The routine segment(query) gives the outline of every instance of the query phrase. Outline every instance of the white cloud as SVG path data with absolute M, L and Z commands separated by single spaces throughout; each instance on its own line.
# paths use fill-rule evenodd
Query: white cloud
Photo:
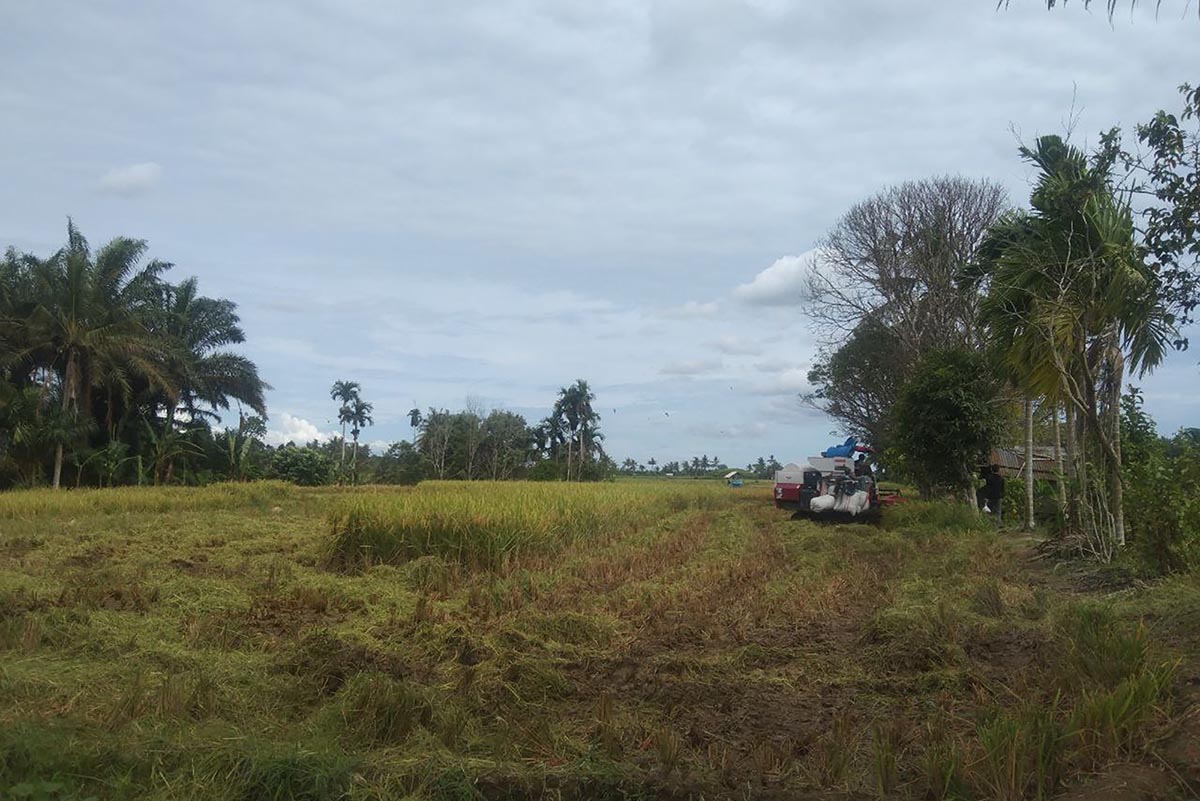
M 276 425 L 269 427 L 264 440 L 267 444 L 278 446 L 290 442 L 302 445 L 313 440 L 326 441 L 334 437 L 333 433 L 320 431 L 316 425 L 305 419 L 284 412 L 272 417 Z
M 661 368 L 659 372 L 664 375 L 699 375 L 714 372 L 722 368 L 722 362 L 718 359 L 698 359 L 672 363 Z
M 752 393 L 760 395 L 796 395 L 808 391 L 810 387 L 807 378 L 807 368 L 790 368 L 780 372 L 767 381 L 756 384 L 751 387 Z
M 140 194 L 148 191 L 156 186 L 160 182 L 163 170 L 161 166 L 154 162 L 143 162 L 109 170 L 99 180 L 99 185 L 102 190 L 115 194 L 129 196 Z
M 812 250 L 800 255 L 789 255 L 781 257 L 765 269 L 758 273 L 750 283 L 740 285 L 734 291 L 734 297 L 745 303 L 755 305 L 782 306 L 798 305 L 807 299 L 807 277 L 818 255 L 818 251 Z
M 720 337 L 715 341 L 710 343 L 711 347 L 720 352 L 729 355 L 757 355 L 763 352 L 762 347 L 758 344 L 736 336 L 727 334 Z
M 719 312 L 719 304 L 715 302 L 701 302 L 692 300 L 676 307 L 672 307 L 663 311 L 663 315 L 668 317 L 681 318 L 712 317 Z

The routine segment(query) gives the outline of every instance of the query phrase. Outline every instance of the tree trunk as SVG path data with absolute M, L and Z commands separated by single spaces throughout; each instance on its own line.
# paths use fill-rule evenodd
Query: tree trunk
M 1025 400 L 1025 462 L 1023 471 L 1025 482 L 1025 514 L 1024 531 L 1029 532 L 1034 531 L 1034 501 L 1035 497 L 1034 488 L 1034 410 L 1032 398 L 1028 397 Z
M 1123 508 L 1123 483 L 1121 453 L 1120 400 L 1124 369 L 1124 357 L 1117 344 L 1112 345 L 1112 361 L 1108 403 L 1111 422 L 1111 439 L 1115 458 L 1111 466 L 1109 479 L 1110 487 L 1110 497 L 1117 545 L 1122 548 L 1125 544 L 1125 532 Z
M 63 445 L 61 443 L 56 444 L 52 487 L 56 490 L 60 488 L 60 483 L 63 460 Z
M 76 383 L 75 379 L 76 365 L 76 358 L 73 350 L 69 353 L 64 374 L 61 407 L 64 414 L 73 407 L 77 408 L 75 401 Z M 55 450 L 54 469 L 52 487 L 56 490 L 60 488 L 64 449 L 61 439 L 56 445 Z
M 344 467 L 346 446 L 346 436 L 345 438 L 346 425 L 345 421 L 342 422 L 341 439 L 341 453 L 339 465 Z
M 1062 445 L 1059 410 L 1056 402 L 1053 408 L 1054 459 L 1055 459 L 1056 478 L 1060 509 L 1064 514 L 1067 509 L 1067 496 L 1064 469 L 1064 461 Z

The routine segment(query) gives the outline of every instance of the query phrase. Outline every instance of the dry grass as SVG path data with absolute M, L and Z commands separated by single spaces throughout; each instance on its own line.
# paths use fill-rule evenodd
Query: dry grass
M 1113 760 L 1143 760 L 1170 718 L 1175 656 L 1197 651 L 1193 609 L 1200 592 L 1182 578 L 1108 606 L 1085 601 L 1032 572 L 1012 544 L 946 510 L 918 509 L 882 528 L 796 524 L 770 506 L 768 489 L 733 491 L 713 482 L 636 482 L 600 486 L 434 483 L 407 490 L 300 490 L 279 485 L 0 496 L 0 798 L 22 783 L 55 784 L 53 799 L 275 799 L 703 797 L 792 796 L 827 792 L 890 797 L 1039 797 Z

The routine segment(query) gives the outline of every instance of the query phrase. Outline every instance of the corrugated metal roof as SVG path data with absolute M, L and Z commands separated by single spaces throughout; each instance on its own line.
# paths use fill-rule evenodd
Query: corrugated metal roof
M 1001 474 L 1011 477 L 1017 477 L 1023 474 L 1025 463 L 1025 456 L 1024 448 L 996 448 L 992 450 L 989 463 L 999 465 L 1001 469 Z M 1055 478 L 1057 474 L 1057 464 L 1054 457 L 1054 446 L 1034 446 L 1033 472 L 1036 478 Z M 1064 447 L 1062 456 L 1066 459 L 1066 451 Z

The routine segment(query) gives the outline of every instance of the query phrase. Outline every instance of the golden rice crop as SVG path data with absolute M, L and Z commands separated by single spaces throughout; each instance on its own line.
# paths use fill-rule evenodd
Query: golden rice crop
M 698 483 L 694 485 L 639 484 L 491 483 L 429 482 L 410 492 L 361 496 L 335 507 L 330 517 L 329 563 L 347 568 L 379 562 L 400 562 L 431 554 L 472 567 L 493 568 L 522 553 L 551 553 L 580 538 L 611 537 L 687 508 L 715 508 L 729 502 L 729 492 L 718 485 Z
M 91 514 L 156 513 L 235 508 L 273 504 L 296 494 L 294 485 L 277 481 L 260 481 L 251 483 L 222 483 L 199 487 L 128 487 L 70 490 L 34 489 L 0 493 L 0 519 L 22 519 L 49 516 L 74 516 Z

